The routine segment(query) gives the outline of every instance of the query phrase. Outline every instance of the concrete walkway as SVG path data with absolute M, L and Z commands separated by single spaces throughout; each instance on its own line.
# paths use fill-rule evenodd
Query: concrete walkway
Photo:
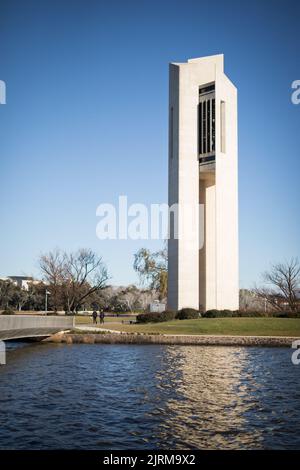
M 49 336 L 60 331 L 73 329 L 74 323 L 74 318 L 70 316 L 54 316 L 22 315 L 0 315 L 0 340 L 31 338 Z
M 76 326 L 72 329 L 74 330 L 85 331 L 88 333 L 96 333 L 100 331 L 105 332 L 120 334 L 123 333 L 123 332 L 106 328 L 97 327 L 89 326 L 81 325 L 83 326 Z

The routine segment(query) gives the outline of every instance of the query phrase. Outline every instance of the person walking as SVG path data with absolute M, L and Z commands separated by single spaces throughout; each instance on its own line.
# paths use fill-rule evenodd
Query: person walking
M 105 310 L 101 309 L 99 314 L 100 320 L 100 324 L 104 324 L 104 320 L 105 316 L 104 311 Z
M 92 314 L 93 322 L 93 324 L 97 324 L 97 312 L 95 309 Z

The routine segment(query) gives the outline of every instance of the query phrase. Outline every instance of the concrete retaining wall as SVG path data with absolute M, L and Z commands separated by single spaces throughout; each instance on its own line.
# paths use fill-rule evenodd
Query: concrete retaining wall
M 76 343 L 92 344 L 96 343 L 109 344 L 154 344 L 177 345 L 234 346 L 256 346 L 279 347 L 291 347 L 293 341 L 300 338 L 292 337 L 241 336 L 218 336 L 182 335 L 158 335 L 136 334 L 118 334 L 108 333 L 106 334 L 69 334 L 55 335 L 45 341 L 47 341 L 71 344 Z

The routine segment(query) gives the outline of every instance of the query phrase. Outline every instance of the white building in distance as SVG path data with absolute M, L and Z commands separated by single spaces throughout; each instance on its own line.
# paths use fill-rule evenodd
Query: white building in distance
M 191 59 L 184 63 L 170 63 L 169 111 L 169 206 L 178 205 L 177 215 L 170 221 L 170 238 L 168 244 L 168 308 L 176 310 L 186 307 L 205 309 L 239 309 L 238 240 L 238 167 L 237 144 L 237 89 L 224 73 L 223 54 L 206 57 Z
M 30 276 L 26 276 L 12 275 L 14 276 L 9 276 L 0 278 L 3 281 L 8 281 L 19 287 L 24 290 L 28 291 L 30 285 L 36 285 L 41 283 L 43 281 L 36 280 L 32 277 Z

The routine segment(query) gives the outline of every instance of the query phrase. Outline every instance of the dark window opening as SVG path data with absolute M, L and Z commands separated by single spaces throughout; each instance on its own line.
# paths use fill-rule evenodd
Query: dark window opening
M 170 148 L 170 157 L 172 160 L 173 156 L 173 146 L 174 132 L 173 128 L 174 124 L 173 111 L 173 107 L 171 107 L 170 112 L 170 144 L 169 142 Z
M 215 87 L 213 83 L 212 85 L 204 86 L 199 89 L 198 119 L 198 153 L 200 157 L 205 156 L 209 156 L 214 155 L 215 151 Z

